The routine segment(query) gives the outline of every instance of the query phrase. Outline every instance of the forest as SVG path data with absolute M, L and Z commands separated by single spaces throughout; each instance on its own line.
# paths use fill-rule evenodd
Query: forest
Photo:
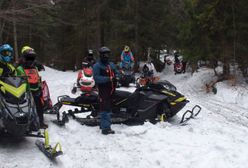
M 208 61 L 208 66 L 214 69 L 217 65 L 217 62 L 222 62 L 225 76 L 230 74 L 230 66 L 235 65 L 236 70 L 241 71 L 244 76 L 248 76 L 248 58 L 247 54 L 248 42 L 248 0 L 163 0 L 54 0 L 0 0 L 0 44 L 8 44 L 12 45 L 15 51 L 15 61 L 20 55 L 21 46 L 27 45 L 32 46 L 38 54 L 38 60 L 46 65 L 54 64 L 59 68 L 73 69 L 74 65 L 80 66 L 83 58 L 86 54 L 88 49 L 93 49 L 96 56 L 97 54 L 97 49 L 102 46 L 108 46 L 112 51 L 112 60 L 116 62 L 120 60 L 120 54 L 124 45 L 129 45 L 135 56 L 136 61 L 146 61 L 148 48 L 151 48 L 151 52 L 154 57 L 158 56 L 161 50 L 166 50 L 169 52 L 176 50 L 180 52 L 188 61 L 193 70 L 197 62 L 200 60 Z

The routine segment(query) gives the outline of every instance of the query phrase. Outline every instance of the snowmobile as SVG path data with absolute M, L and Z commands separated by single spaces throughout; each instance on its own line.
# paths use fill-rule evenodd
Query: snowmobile
M 125 64 L 124 62 L 123 67 L 124 68 L 120 69 L 120 76 L 118 81 L 120 85 L 125 87 L 129 87 L 130 82 L 131 83 L 135 83 L 135 75 L 131 68 L 130 64 L 126 63 Z
M 31 92 L 27 90 L 27 77 L 22 77 L 1 77 L 0 80 L 0 134 L 13 137 L 23 137 L 28 136 L 32 137 L 45 138 L 42 134 L 39 129 L 39 121 L 38 116 L 36 112 L 36 108 Z M 50 153 L 50 158 L 55 157 L 62 154 L 62 151 L 57 151 L 56 148 L 53 148 L 47 144 L 46 148 L 42 151 L 49 153 L 49 150 L 45 150 L 49 147 L 53 149 L 53 152 Z M 42 141 L 36 141 L 38 142 L 42 143 Z
M 35 106 L 31 92 L 30 92 L 26 90 L 27 84 L 26 80 L 22 77 L 1 77 L 0 84 L 1 88 L 0 95 L 0 109 L 1 107 L 0 116 L 0 122 L 1 120 L 0 128 L 2 131 L 7 132 L 12 135 L 15 136 L 23 136 L 27 135 L 32 132 L 32 130 L 38 131 L 39 127 L 39 122 Z
M 151 121 L 152 123 L 156 123 L 158 121 L 166 121 L 176 115 L 189 101 L 183 95 L 176 91 L 176 87 L 168 82 L 165 81 L 154 84 L 152 83 L 141 87 L 136 89 L 134 93 L 131 93 L 126 91 L 116 90 L 113 96 L 112 117 L 112 123 L 123 123 L 125 124 L 142 123 L 147 120 Z M 100 123 L 99 110 L 99 105 L 98 101 L 97 94 L 91 94 L 89 95 L 82 95 L 81 98 L 71 98 L 68 96 L 62 96 L 58 97 L 58 103 L 54 105 L 53 109 L 50 112 L 50 114 L 57 114 L 57 118 L 56 123 L 59 125 L 63 125 L 69 121 L 68 115 L 74 119 L 82 124 L 89 125 L 97 125 Z M 188 110 L 184 113 L 180 123 L 184 123 L 195 116 L 199 114 L 201 110 L 200 106 L 195 106 L 194 110 Z M 61 115 L 59 111 L 63 105 L 67 105 L 79 107 L 80 109 L 65 111 Z M 85 117 L 80 117 L 76 114 L 80 113 L 84 113 L 87 112 L 92 112 Z

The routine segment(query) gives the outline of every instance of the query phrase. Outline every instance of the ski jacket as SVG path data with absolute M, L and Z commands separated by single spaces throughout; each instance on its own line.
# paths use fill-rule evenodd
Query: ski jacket
M 30 89 L 32 91 L 36 91 L 41 90 L 42 83 L 41 78 L 39 74 L 38 69 L 36 66 L 25 66 L 25 64 L 23 65 L 19 65 L 17 68 L 18 72 L 17 70 L 18 75 L 23 76 L 28 76 L 28 89 Z
M 83 69 L 79 71 L 77 81 L 77 85 L 79 86 L 81 91 L 84 92 L 88 92 L 92 91 L 93 87 L 94 87 L 95 83 L 93 76 L 93 72 L 92 68 L 83 68 Z
M 113 63 L 103 64 L 102 65 L 101 61 L 100 61 L 95 64 L 94 63 L 93 70 L 95 83 L 97 84 L 100 93 L 102 89 L 103 90 L 107 91 L 111 96 L 114 93 L 116 85 L 116 78 L 118 75 L 118 73 L 116 69 L 114 64 Z
M 122 50 L 121 57 L 121 62 L 125 62 L 130 63 L 130 64 L 134 62 L 134 58 L 132 52 L 130 51 L 127 53 L 123 51 Z
M 17 74 L 16 69 L 12 64 L 8 63 L 7 63 L 0 61 L 0 76 L 8 77 L 9 76 L 16 76 Z

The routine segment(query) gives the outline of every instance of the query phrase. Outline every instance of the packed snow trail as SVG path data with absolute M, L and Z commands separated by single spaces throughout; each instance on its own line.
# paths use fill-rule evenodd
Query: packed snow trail
M 201 89 L 202 81 L 205 71 L 191 77 L 189 74 L 174 75 L 170 67 L 160 74 L 162 78 L 166 79 L 175 84 L 179 91 L 185 95 L 191 102 L 181 111 L 191 108 L 196 104 L 202 105 L 202 111 L 196 119 L 192 120 L 185 126 L 176 126 L 167 122 L 154 125 L 149 123 L 137 126 L 113 125 L 113 129 L 117 132 L 115 135 L 102 136 L 98 127 L 93 127 L 83 126 L 71 119 L 65 126 L 60 128 L 51 122 L 57 116 L 49 115 L 45 115 L 46 122 L 49 124 L 50 143 L 53 144 L 58 141 L 62 144 L 64 155 L 60 157 L 54 162 L 52 162 L 42 154 L 35 145 L 35 138 L 24 138 L 20 140 L 11 140 L 4 138 L 0 138 L 0 168 L 10 168 L 14 167 L 23 168 L 30 166 L 41 167 L 88 168 L 132 168 L 136 167 L 149 168 L 226 168 L 242 168 L 246 167 L 248 156 L 248 131 L 245 125 L 248 125 L 245 110 L 237 105 L 223 102 L 217 96 L 205 94 Z M 57 96 L 66 94 L 75 97 L 77 96 L 70 93 L 73 83 L 76 81 L 77 73 L 71 72 L 62 72 L 46 68 L 46 72 L 41 72 L 43 79 L 47 80 L 54 104 L 57 100 Z M 239 116 L 241 113 L 240 120 L 232 120 L 233 116 Z M 177 120 L 182 113 L 173 119 Z M 135 88 L 128 88 L 132 92 Z M 246 96 L 243 100 L 248 99 Z M 205 75 L 204 79 L 209 75 Z M 121 89 L 127 90 L 125 87 Z M 63 108 L 62 111 L 68 108 Z

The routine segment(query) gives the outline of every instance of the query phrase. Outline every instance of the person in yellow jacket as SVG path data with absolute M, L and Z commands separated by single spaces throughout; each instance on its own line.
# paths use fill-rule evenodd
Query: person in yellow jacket
M 42 101 L 42 83 L 41 78 L 38 71 L 39 71 L 39 68 L 35 61 L 37 56 L 33 48 L 32 48 L 28 46 L 24 46 L 21 51 L 21 58 L 19 64 L 18 68 L 17 66 L 17 71 L 18 75 L 24 76 L 28 76 L 28 81 L 29 85 L 28 88 L 32 93 L 36 106 L 37 112 L 39 117 L 40 125 L 41 128 L 46 128 L 49 126 L 48 125 L 44 123 L 44 115 Z
M 11 62 L 13 58 L 13 48 L 8 44 L 4 44 L 0 46 L 0 76 L 6 77 L 11 76 L 16 76 L 16 71 L 15 67 L 11 64 Z

